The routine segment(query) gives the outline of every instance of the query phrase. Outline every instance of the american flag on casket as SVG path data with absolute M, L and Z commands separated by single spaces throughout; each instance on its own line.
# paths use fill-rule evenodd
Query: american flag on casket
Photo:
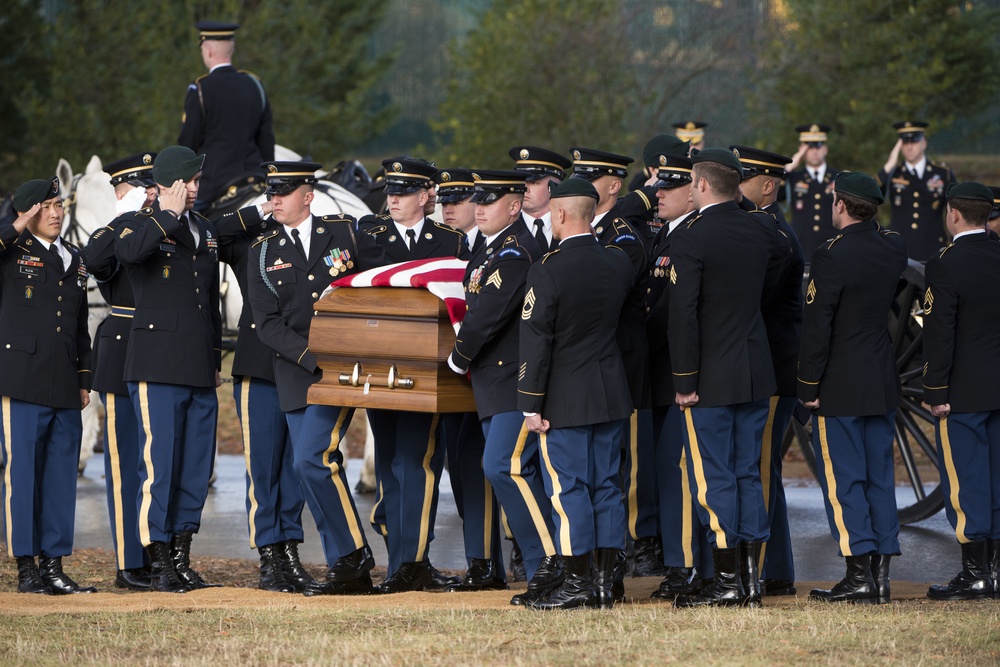
M 454 258 L 433 258 L 404 262 L 368 270 L 334 281 L 329 289 L 323 293 L 324 297 L 332 288 L 345 287 L 405 287 L 426 289 L 444 302 L 451 321 L 457 334 L 466 311 L 463 282 L 467 261 Z

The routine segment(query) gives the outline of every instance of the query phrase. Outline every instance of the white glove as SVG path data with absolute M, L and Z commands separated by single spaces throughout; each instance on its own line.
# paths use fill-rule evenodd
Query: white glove
M 121 215 L 124 213 L 137 211 L 142 207 L 146 199 L 146 188 L 142 187 L 134 187 L 121 199 L 117 201 L 115 207 L 116 211 L 116 215 Z

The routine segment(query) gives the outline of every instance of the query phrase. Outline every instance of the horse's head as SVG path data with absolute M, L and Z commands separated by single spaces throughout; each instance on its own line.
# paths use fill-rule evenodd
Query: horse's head
M 96 155 L 91 158 L 84 173 L 73 175 L 69 164 L 61 158 L 56 171 L 66 211 L 66 218 L 64 222 L 63 235 L 78 245 L 85 244 L 92 232 L 108 223 L 115 218 L 115 206 L 116 200 L 113 187 L 109 183 L 108 175 L 103 171 L 101 160 Z

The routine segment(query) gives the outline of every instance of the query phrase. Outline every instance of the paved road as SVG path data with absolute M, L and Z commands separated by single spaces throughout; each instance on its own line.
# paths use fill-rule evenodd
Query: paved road
M 216 557 L 256 559 L 256 553 L 249 548 L 246 523 L 244 462 L 241 456 L 225 455 L 218 458 L 218 478 L 206 504 L 201 531 L 194 540 L 193 553 Z M 843 576 L 843 561 L 836 555 L 836 545 L 830 536 L 819 487 L 813 483 L 786 488 L 797 578 L 806 581 L 836 581 Z M 922 582 L 947 582 L 958 570 L 959 549 L 943 511 L 918 525 L 903 528 L 900 538 L 903 556 L 893 561 L 892 575 L 895 579 Z M 101 454 L 88 461 L 84 475 L 79 479 L 75 547 L 80 548 L 111 548 Z M 431 561 L 441 569 L 465 570 L 465 565 L 460 524 L 446 472 L 441 482 L 441 495 L 436 523 L 435 540 L 431 548 Z M 323 558 L 315 528 L 307 509 L 304 517 L 306 536 L 301 552 L 304 562 L 323 563 Z M 386 555 L 382 539 L 368 527 L 368 536 L 378 564 L 385 565 Z M 357 495 L 356 500 L 363 520 L 369 516 L 374 495 Z M 347 467 L 352 489 L 361 468 L 361 460 L 350 460 Z

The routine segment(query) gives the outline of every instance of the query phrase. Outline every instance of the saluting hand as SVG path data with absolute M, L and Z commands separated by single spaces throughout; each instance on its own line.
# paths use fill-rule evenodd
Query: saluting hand
M 24 212 L 18 215 L 18 216 L 13 223 L 14 228 L 20 233 L 27 227 L 27 225 L 39 215 L 41 210 L 41 204 L 37 203 Z
M 884 171 L 888 174 L 895 168 L 898 163 L 899 154 L 903 144 L 902 139 L 898 139 L 893 148 L 888 159 L 883 168 Z
M 187 195 L 184 181 L 178 179 L 172 185 L 165 189 L 161 189 L 159 196 L 159 201 L 161 210 L 169 211 L 179 217 L 185 212 Z

